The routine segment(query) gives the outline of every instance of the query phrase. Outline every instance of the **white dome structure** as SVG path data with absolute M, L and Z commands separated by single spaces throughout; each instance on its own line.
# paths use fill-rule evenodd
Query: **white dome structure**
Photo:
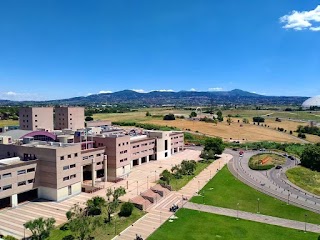
M 320 95 L 318 96 L 317 96 L 310 98 L 303 102 L 302 107 L 305 108 L 316 107 L 320 107 Z

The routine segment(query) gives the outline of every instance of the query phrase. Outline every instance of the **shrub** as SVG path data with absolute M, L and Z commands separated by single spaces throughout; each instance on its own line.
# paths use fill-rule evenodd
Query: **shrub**
M 132 213 L 134 206 L 133 204 L 129 202 L 125 202 L 121 207 L 120 213 L 119 214 L 120 216 L 129 217 Z
M 305 134 L 300 132 L 299 134 L 298 132 L 298 137 L 302 139 L 305 139 L 306 137 L 306 135 Z
M 261 123 L 265 121 L 266 120 L 262 117 L 253 117 L 253 122 Z
M 5 240 L 18 240 L 18 239 L 12 236 L 8 235 L 3 238 Z
M 175 118 L 174 114 L 168 114 L 164 116 L 163 120 L 175 120 Z
M 93 119 L 93 117 L 89 116 L 88 115 L 85 119 L 85 121 L 92 121 Z

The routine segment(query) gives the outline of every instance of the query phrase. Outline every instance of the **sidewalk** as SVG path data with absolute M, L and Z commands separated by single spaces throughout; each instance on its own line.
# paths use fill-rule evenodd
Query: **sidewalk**
M 174 204 L 178 204 L 181 208 L 186 202 L 182 202 L 182 197 L 190 198 L 198 192 L 202 188 L 203 188 L 210 179 L 215 176 L 219 168 L 221 169 L 233 156 L 226 154 L 222 154 L 219 160 L 215 161 L 211 164 L 198 175 L 190 181 L 187 185 L 177 192 L 173 191 L 156 204 L 149 209 L 147 214 L 132 225 L 123 231 L 117 236 L 113 239 L 122 240 L 131 240 L 135 238 L 136 234 L 140 234 L 143 239 L 145 239 L 149 236 L 167 220 L 174 214 L 168 210 Z
M 184 206 L 184 208 L 189 209 L 210 213 L 221 215 L 243 219 L 262 223 L 267 224 L 279 226 L 289 228 L 300 230 L 305 230 L 305 226 L 308 232 L 312 232 L 319 233 L 320 231 L 320 226 L 315 224 L 308 223 L 291 220 L 280 218 L 264 215 L 252 213 L 241 211 L 234 210 L 225 208 L 210 206 L 206 205 L 187 202 Z

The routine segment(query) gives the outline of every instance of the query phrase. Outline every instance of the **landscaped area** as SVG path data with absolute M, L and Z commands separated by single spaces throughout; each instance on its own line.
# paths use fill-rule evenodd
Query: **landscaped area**
M 289 180 L 290 181 L 296 185 L 309 192 L 313 193 L 317 195 L 320 195 L 320 172 L 310 170 L 310 169 L 300 166 L 293 168 L 286 171 L 286 175 Z
M 263 154 L 258 154 L 251 157 L 248 164 L 249 164 L 249 167 L 254 170 L 267 170 L 272 168 L 275 166 L 284 164 L 286 162 L 286 158 L 280 155 L 272 153 L 261 153 Z
M 276 226 L 255 222 L 240 219 L 238 220 L 231 217 L 223 216 L 186 209 L 181 209 L 175 214 L 179 218 L 171 222 L 167 221 L 153 234 L 147 240 L 170 239 L 178 240 L 181 239 L 215 239 L 236 240 L 240 239 L 253 240 L 289 240 L 317 240 L 319 234 L 307 232 Z
M 239 208 L 239 210 L 256 213 L 259 212 L 262 214 L 299 221 L 305 221 L 305 214 L 307 214 L 307 222 L 318 224 L 320 224 L 320 215 L 316 213 L 291 205 L 288 205 L 284 202 L 262 193 L 246 185 L 232 175 L 226 166 L 223 169 L 219 171 L 215 177 L 210 181 L 206 185 L 199 193 L 205 197 L 200 196 L 196 196 L 191 199 L 192 202 L 228 208 L 235 209 Z

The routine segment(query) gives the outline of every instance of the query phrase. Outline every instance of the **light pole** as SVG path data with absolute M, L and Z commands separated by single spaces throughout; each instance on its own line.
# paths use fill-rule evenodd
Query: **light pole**
M 147 178 L 147 189 L 149 189 L 148 180 L 148 175 Z
M 139 192 L 138 189 L 138 180 L 137 183 L 137 195 L 139 195 L 138 192 Z
M 257 213 L 260 213 L 260 198 L 257 198 L 257 203 L 258 209 Z
M 307 229 L 307 214 L 305 214 L 305 233 Z
M 160 210 L 160 226 L 161 224 L 161 216 L 162 212 Z
M 239 203 L 237 203 L 237 219 L 235 220 L 239 220 L 238 215 L 239 217 Z
M 200 181 L 198 181 L 198 195 L 199 193 L 200 185 Z
M 290 193 L 288 189 L 288 194 L 287 205 L 289 205 L 289 201 Z

